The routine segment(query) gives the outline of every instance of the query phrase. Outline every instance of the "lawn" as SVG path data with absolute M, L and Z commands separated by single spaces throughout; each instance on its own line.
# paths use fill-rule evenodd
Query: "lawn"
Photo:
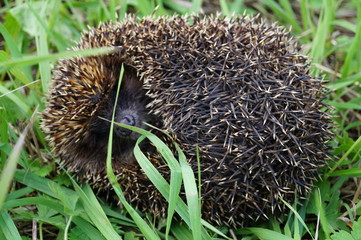
M 260 0 L 256 1 L 240 0 L 208 0 L 155 0 L 59 1 L 3 0 L 0 4 L 0 206 L 0 239 L 127 239 L 262 239 L 269 240 L 314 239 L 361 240 L 361 204 L 360 200 L 361 180 L 361 0 Z M 168 219 L 162 219 L 145 212 L 139 212 L 126 202 L 121 188 L 114 183 L 115 191 L 124 208 L 113 206 L 97 198 L 90 186 L 76 181 L 59 165 L 40 127 L 40 112 L 44 110 L 53 68 L 58 60 L 78 55 L 87 56 L 106 54 L 110 49 L 100 48 L 76 51 L 68 51 L 81 37 L 81 32 L 102 22 L 120 21 L 130 12 L 140 17 L 195 13 L 208 14 L 220 12 L 220 17 L 236 15 L 258 15 L 270 22 L 276 22 L 290 31 L 299 44 L 301 54 L 308 55 L 312 64 L 312 75 L 320 78 L 329 92 L 324 102 L 330 106 L 334 124 L 333 130 L 334 138 L 330 141 L 331 155 L 326 167 L 320 169 L 320 178 L 306 199 L 297 199 L 295 203 L 287 203 L 287 210 L 279 219 L 269 215 L 269 221 L 260 221 L 247 228 L 234 229 L 224 226 L 213 226 L 201 221 L 195 176 L 178 148 L 179 162 L 174 158 L 166 145 L 153 135 L 146 132 L 140 132 L 162 149 L 162 153 L 169 157 L 169 166 L 176 171 L 175 177 L 190 176 L 184 179 L 184 188 L 192 193 L 185 204 L 174 205 L 179 194 L 170 194 L 168 207 L 182 217 L 173 217 L 173 211 L 168 211 Z M 167 194 L 177 192 L 179 182 L 171 181 L 170 186 L 155 173 L 150 171 L 148 177 L 157 180 L 157 188 Z M 150 162 L 141 158 L 141 166 L 150 167 Z M 115 177 L 110 170 L 108 175 L 112 183 L 116 182 Z M 139 149 L 134 150 L 141 156 Z

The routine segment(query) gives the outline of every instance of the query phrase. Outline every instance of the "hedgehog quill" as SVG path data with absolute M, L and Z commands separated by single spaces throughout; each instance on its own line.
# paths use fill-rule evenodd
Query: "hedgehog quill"
M 295 194 L 305 197 L 329 156 L 328 140 L 332 138 L 330 114 L 322 110 L 325 106 L 322 102 L 325 92 L 320 80 L 310 75 L 308 58 L 297 53 L 297 45 L 285 29 L 275 24 L 267 25 L 257 18 L 240 17 L 224 18 L 218 16 L 200 17 L 180 16 L 139 19 L 128 15 L 122 22 L 103 24 L 84 33 L 76 49 L 113 46 L 115 50 L 108 55 L 93 57 L 78 57 L 59 61 L 53 75 L 47 106 L 42 115 L 42 127 L 55 154 L 66 168 L 98 189 L 105 190 L 110 188 L 105 171 L 105 162 L 109 124 L 98 117 L 110 119 L 115 98 L 115 93 L 121 64 L 126 66 L 116 110 L 116 121 L 144 128 L 143 122 L 147 122 L 168 132 L 186 154 L 190 165 L 197 173 L 196 146 L 200 149 L 202 185 L 202 217 L 215 224 L 237 227 L 247 225 L 259 218 L 265 218 L 270 214 L 280 214 L 285 208 L 280 199 L 293 202 Z M 117 127 L 113 146 L 112 161 L 128 201 L 140 210 L 162 216 L 166 214 L 167 203 L 141 170 L 132 153 L 137 134 Z M 153 164 L 165 178 L 169 179 L 170 172 L 165 163 L 149 144 L 141 147 L 148 153 Z

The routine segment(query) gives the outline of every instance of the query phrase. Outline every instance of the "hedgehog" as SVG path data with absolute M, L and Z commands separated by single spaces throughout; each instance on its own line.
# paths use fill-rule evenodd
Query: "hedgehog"
M 42 128 L 53 151 L 64 167 L 95 188 L 101 191 L 111 188 L 106 176 L 105 164 L 109 123 L 100 118 L 111 119 L 121 66 L 126 66 L 115 113 L 115 121 L 150 130 L 144 122 L 157 126 L 170 136 L 169 144 L 173 141 L 180 145 L 196 174 L 198 170 L 196 150 L 200 151 L 202 217 L 213 224 L 234 227 L 246 226 L 259 219 L 266 219 L 272 214 L 276 216 L 286 211 L 282 200 L 292 202 L 296 196 L 305 198 L 319 176 L 319 170 L 330 156 L 328 142 L 332 138 L 331 127 L 331 117 L 323 100 L 327 94 L 319 78 L 311 76 L 309 59 L 298 53 L 298 45 L 287 30 L 275 23 L 269 24 L 258 17 L 236 16 L 231 17 L 209 16 L 136 17 L 128 14 L 121 22 L 103 23 L 84 32 L 75 49 L 85 49 L 103 47 L 113 47 L 112 52 L 101 56 L 81 57 L 59 60 L 54 71 L 46 107 L 42 114 Z M 150 212 L 157 216 L 166 216 L 167 203 L 142 170 L 133 155 L 133 147 L 139 135 L 118 126 L 114 131 L 112 163 L 128 202 L 143 212 Z M 141 149 L 146 151 L 152 163 L 165 178 L 169 180 L 170 170 L 151 144 L 144 142 Z

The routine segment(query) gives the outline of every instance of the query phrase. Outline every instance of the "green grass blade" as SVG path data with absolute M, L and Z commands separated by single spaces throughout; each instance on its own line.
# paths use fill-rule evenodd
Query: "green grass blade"
M 26 195 L 31 194 L 29 193 L 33 192 L 33 189 L 29 187 L 25 187 L 20 189 L 19 189 L 12 192 L 8 194 L 7 199 L 7 201 L 23 197 Z
M 155 135 L 143 129 L 118 123 L 114 123 L 117 125 L 122 127 L 139 133 L 143 135 L 138 139 L 134 149 L 134 154 L 139 164 L 148 177 L 151 181 L 157 188 L 164 198 L 169 201 L 169 184 L 164 178 L 157 170 L 140 149 L 139 144 L 143 141 L 145 137 L 149 139 L 152 142 L 159 152 L 173 155 L 172 154 L 171 150 Z M 180 197 L 177 202 L 176 212 L 177 212 L 187 224 L 190 227 L 190 222 L 187 205 L 183 201 Z M 227 239 L 230 239 L 220 231 L 207 222 L 202 219 L 201 221 L 202 225 L 206 227 L 216 233 Z M 207 232 L 202 227 L 202 237 L 206 239 L 210 238 Z M 106 121 L 110 121 L 109 120 L 99 117 Z
M 106 214 L 108 216 L 121 221 L 123 222 L 120 224 L 131 227 L 136 227 L 136 226 L 133 221 L 133 220 L 124 215 L 120 214 L 118 211 L 114 210 L 108 206 L 104 205 L 105 206 L 102 206 L 104 211 Z
M 232 13 L 229 8 L 226 1 L 224 0 L 220 0 L 220 4 L 222 12 L 225 16 L 230 16 Z
M 25 142 L 25 138 L 29 130 L 30 126 L 34 125 L 33 124 L 34 119 L 34 115 L 33 115 L 29 123 L 24 130 L 20 136 L 13 149 L 4 167 L 0 177 L 0 210 L 1 210 L 4 203 L 7 195 L 16 169 L 17 163 L 21 153 L 22 148 Z M 35 113 L 37 110 L 36 108 Z
M 114 22 L 117 20 L 116 5 L 116 4 L 118 1 L 113 0 L 109 0 L 109 6 L 110 20 Z
M 181 166 L 184 184 L 188 206 L 189 213 L 192 232 L 194 240 L 201 240 L 201 210 L 199 198 L 197 191 L 197 187 L 196 182 L 193 171 L 187 162 L 184 154 L 181 150 L 177 144 L 176 146 Z
M 303 227 L 304 227 L 311 237 L 313 239 L 314 239 L 313 234 L 312 236 L 311 232 L 304 221 L 304 220 L 300 215 L 297 210 L 292 207 L 289 203 L 284 200 L 285 199 L 280 198 L 281 201 L 292 211 L 296 218 L 294 221 L 298 223 L 299 222 L 301 223 Z M 295 231 L 299 229 L 297 225 L 297 228 L 295 228 Z
M 189 12 L 189 8 L 192 6 L 185 6 L 181 4 L 177 3 L 172 0 L 163 0 L 164 5 L 165 5 L 169 8 L 176 11 L 177 12 L 181 14 L 184 14 Z
M 314 59 L 316 63 L 321 63 L 323 59 L 326 47 L 327 38 L 329 34 L 332 29 L 332 23 L 334 19 L 335 15 L 335 9 L 336 5 L 334 0 L 324 0 L 323 2 L 323 6 L 319 20 L 316 34 L 314 37 L 310 54 L 310 57 Z M 319 70 L 315 69 L 316 76 L 319 72 Z
M 357 147 L 361 147 L 359 146 L 361 143 L 361 136 L 360 136 L 341 158 L 337 162 L 331 169 L 327 174 L 325 177 L 325 181 L 341 164 L 342 164 L 350 153 L 354 151 L 353 150 Z
M 147 158 L 141 150 L 139 146 L 140 142 L 144 140 L 145 136 L 152 141 L 157 148 L 162 148 L 157 144 L 163 145 L 164 143 L 154 135 L 144 130 L 138 128 L 132 127 L 126 125 L 118 124 L 121 126 L 138 132 L 143 134 L 143 136 L 139 138 L 137 142 L 134 150 L 134 154 L 139 164 L 147 176 L 166 200 L 169 201 L 169 192 L 170 186 L 168 183 Z M 176 210 L 177 212 L 188 226 L 191 227 L 191 224 L 189 215 L 189 211 L 187 206 L 180 197 L 177 202 Z M 224 234 L 212 226 L 208 223 L 202 219 L 202 224 L 223 237 L 228 238 Z M 207 232 L 202 227 L 202 238 L 206 239 L 210 238 Z M 155 141 L 150 139 L 157 139 Z
M 53 192 L 49 186 L 53 184 L 57 184 L 55 182 L 49 179 L 42 177 L 40 177 L 37 175 L 27 171 L 18 169 L 15 173 L 14 177 L 16 180 L 18 182 L 35 189 L 52 197 L 56 198 L 56 196 Z M 75 191 L 65 188 L 63 189 L 66 191 L 70 191 L 69 194 L 71 194 Z
M 118 85 L 115 102 L 113 110 L 112 117 L 109 134 L 108 147 L 107 152 L 106 167 L 107 175 L 111 184 L 112 184 L 113 188 L 123 205 L 131 216 L 134 221 L 147 239 L 160 239 L 159 237 L 148 225 L 131 206 L 126 200 L 124 195 L 119 185 L 115 175 L 113 171 L 111 162 L 112 154 L 113 131 L 114 127 L 114 120 L 116 109 L 116 104 L 118 100 L 121 83 L 123 77 L 124 71 L 124 67 L 123 64 L 120 73 Z
M 42 55 L 44 56 L 49 54 L 48 46 L 47 37 L 45 29 L 46 29 L 46 25 L 43 20 L 45 18 L 44 13 L 47 7 L 47 2 L 46 2 L 43 7 L 41 11 L 41 13 L 42 17 L 40 17 L 38 13 L 30 6 L 32 5 L 28 3 L 29 8 L 39 23 L 38 26 L 42 26 L 37 29 L 38 34 L 35 36 L 36 41 L 37 51 L 38 55 Z M 48 86 L 51 79 L 51 69 L 49 61 L 42 61 L 40 62 L 39 63 L 39 69 L 40 73 L 43 92 L 47 92 L 48 90 Z
M 349 169 L 336 171 L 330 174 L 330 176 L 338 176 L 355 177 L 360 178 L 361 176 L 361 168 L 351 168 L 353 169 Z
M 76 13 L 74 16 L 74 17 L 77 23 L 80 27 L 81 29 L 85 29 L 86 27 L 86 26 L 81 19 Z M 65 1 L 67 4 L 66 8 L 67 6 L 72 12 L 76 12 L 75 8 L 74 7 L 75 4 L 77 4 L 77 2 L 74 2 L 73 4 L 72 0 L 65 0 Z M 83 7 L 92 7 L 88 5 L 90 4 L 86 2 L 83 2 L 85 3 L 80 2 L 78 2 L 78 4 L 82 4 L 87 5 Z M 79 5 L 78 7 L 80 7 Z
M 79 196 L 82 201 L 84 208 L 90 219 L 103 235 L 106 239 L 111 240 L 123 239 L 119 236 L 119 235 L 114 229 L 109 221 L 100 205 L 90 187 L 87 184 L 83 189 L 73 180 L 72 179 L 73 185 L 74 187 Z
M 15 41 L 12 37 L 8 31 L 2 23 L 0 23 L 0 32 L 6 43 L 11 53 L 11 54 L 14 58 L 18 58 L 22 56 L 21 52 L 19 51 Z
M 356 57 L 359 53 L 361 44 L 361 21 L 358 21 L 358 22 L 354 38 L 353 38 L 351 46 L 348 49 L 346 57 L 343 65 L 341 69 L 341 76 L 346 77 L 353 72 L 351 66 L 351 65 L 358 60 L 354 61 L 355 55 Z M 358 14 L 361 15 L 361 2 L 359 2 L 357 6 Z M 360 62 L 359 65 L 356 71 L 360 71 L 361 69 Z
M 330 234 L 329 224 L 326 216 L 325 208 L 323 202 L 321 198 L 321 194 L 319 190 L 318 188 L 315 192 L 314 199 L 316 208 L 317 208 L 319 214 L 321 227 L 325 235 L 325 238 L 329 240 Z
M 27 197 L 25 198 L 24 198 L 12 200 L 7 201 L 4 205 L 4 209 L 8 209 L 17 208 L 22 206 L 31 205 L 42 205 L 50 208 L 62 214 L 64 214 L 64 209 L 59 203 L 59 201 L 52 199 L 48 197 L 47 198 L 43 197 Z
M 309 0 L 301 0 L 300 6 L 301 10 L 301 17 L 302 21 L 303 29 L 308 30 L 306 29 L 311 29 L 313 34 L 315 31 L 315 27 L 312 20 L 311 13 L 310 9 L 311 7 L 309 3 Z
M 157 170 L 142 152 L 139 146 L 140 142 L 146 137 L 152 142 L 157 149 L 167 149 L 165 150 L 160 150 L 160 152 L 169 151 L 171 152 L 169 148 L 155 135 L 145 130 L 139 128 L 118 123 L 114 123 L 117 125 L 131 130 L 139 133 L 143 135 L 143 136 L 139 138 L 134 149 L 134 154 L 139 164 L 147 176 L 151 181 L 157 188 L 164 198 L 169 201 L 169 184 L 164 178 Z M 190 222 L 187 205 L 183 201 L 180 197 L 177 202 L 176 210 L 177 212 L 187 224 L 190 227 Z M 201 221 L 203 226 L 204 226 L 216 233 L 227 239 L 230 239 L 220 231 L 202 219 Z M 208 234 L 203 227 L 202 230 L 202 237 L 206 239 L 210 239 Z M 100 118 L 106 121 L 108 119 Z
M 202 0 L 193 0 L 192 3 L 192 5 L 189 12 L 192 13 L 199 13 L 201 9 L 202 5 Z
M 353 75 L 346 77 L 348 78 L 341 78 L 341 79 L 336 81 L 329 84 L 331 92 L 332 91 L 333 91 L 348 87 L 348 86 L 352 86 L 352 84 L 358 84 L 358 82 L 361 82 L 361 73 L 358 73 Z
M 300 33 L 302 32 L 302 30 L 298 23 L 296 18 L 294 18 L 294 14 L 292 8 L 284 1 L 280 1 L 287 7 L 286 12 L 276 1 L 272 0 L 261 0 L 261 2 L 270 8 L 274 14 L 284 22 L 290 24 L 293 28 L 295 32 Z
M 260 228 L 245 228 L 255 234 L 260 240 L 293 240 L 292 238 L 284 235 L 278 232 L 273 231 L 268 229 Z
M 9 215 L 5 210 L 1 210 L 0 213 L 0 231 L 6 239 L 11 240 L 22 240 L 22 239 L 14 223 Z
M 356 33 L 357 29 L 357 25 L 353 23 L 346 20 L 337 19 L 333 21 L 333 23 L 335 26 L 339 26 L 344 28 L 355 33 Z
M 291 2 L 288 0 L 279 0 L 279 2 L 287 14 L 288 18 L 288 19 L 292 19 L 292 20 L 291 24 L 294 29 L 296 33 L 300 33 L 302 32 L 302 28 L 301 27 L 298 23 L 296 15 L 293 10 L 292 5 L 291 7 Z
M 41 197 L 27 197 L 29 198 L 24 198 L 7 201 L 4 205 L 4 209 L 8 209 L 17 208 L 22 206 L 33 205 L 40 205 L 45 206 L 54 210 L 58 212 L 63 215 L 65 215 L 64 209 L 63 207 L 59 202 L 49 198 Z M 76 225 L 80 227 L 84 234 L 85 234 L 91 239 L 95 239 L 100 240 L 105 239 L 97 229 L 92 226 L 89 222 L 85 220 L 81 217 L 73 217 L 72 222 Z
M 338 109 L 348 109 L 361 110 L 361 105 L 357 103 L 347 102 L 342 102 L 344 103 L 332 101 L 329 101 L 326 103 L 337 108 Z
M 5 87 L 1 85 L 0 86 L 0 93 L 1 97 L 6 97 L 8 98 L 16 104 L 19 108 L 19 110 L 22 110 L 26 115 L 30 113 L 30 108 L 29 104 L 27 104 L 25 97 L 22 95 L 18 95 L 14 93 L 15 92 L 9 90 Z
M 24 69 L 24 67 L 22 68 L 11 68 L 9 72 L 17 79 L 22 83 L 26 85 L 34 82 L 34 81 L 32 82 L 28 79 L 32 79 L 30 78 L 28 78 L 27 75 L 23 69 Z M 1 51 L 0 49 L 0 62 L 2 62 L 10 60 L 11 58 L 5 51 Z
M 113 51 L 115 47 L 101 47 L 103 48 L 88 49 L 76 50 L 72 51 L 68 51 L 54 54 L 44 55 L 27 56 L 17 59 L 8 60 L 4 62 L 0 63 L 0 74 L 9 69 L 16 67 L 28 65 L 33 65 L 43 61 L 53 61 L 59 59 L 69 58 L 77 56 L 93 56 L 98 55 L 107 54 Z
M 172 232 L 176 239 L 192 239 L 192 234 L 190 230 L 184 225 L 182 225 L 178 223 L 177 223 L 172 226 Z
M 167 215 L 166 232 L 166 239 L 168 239 L 169 231 L 170 233 L 171 225 L 176 206 L 178 200 L 182 182 L 182 175 L 181 170 L 179 165 L 177 169 L 171 169 L 170 186 L 169 196 L 168 209 Z
M 17 43 L 18 42 L 14 40 L 8 31 L 3 24 L 0 23 L 0 32 L 2 35 L 10 51 L 11 55 L 14 59 L 23 57 L 22 56 L 22 55 L 18 48 Z M 32 81 L 33 79 L 29 68 L 22 68 L 18 70 L 21 70 L 23 73 L 24 77 L 18 79 L 23 82 L 22 83 L 26 84 Z M 1 62 L 9 59 L 0 59 L 0 63 Z M 15 74 L 12 72 L 15 76 L 16 72 L 15 73 Z
M 127 10 L 127 1 L 125 0 L 120 0 L 120 9 L 119 18 L 120 20 L 124 18 L 126 14 Z

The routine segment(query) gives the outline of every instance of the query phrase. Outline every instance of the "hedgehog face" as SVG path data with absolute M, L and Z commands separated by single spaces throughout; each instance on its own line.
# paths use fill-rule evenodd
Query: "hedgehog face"
M 82 170 L 86 172 L 88 171 L 95 172 L 99 171 L 105 167 L 105 161 L 107 154 L 107 150 L 110 127 L 110 122 L 114 108 L 114 104 L 116 104 L 115 111 L 115 117 L 114 121 L 128 125 L 135 126 L 141 128 L 145 127 L 144 122 L 150 121 L 149 115 L 145 106 L 149 103 L 149 98 L 145 95 L 145 91 L 142 87 L 143 83 L 138 77 L 134 70 L 127 67 L 124 73 L 117 102 L 116 97 L 118 85 L 114 80 L 114 86 L 105 95 L 105 99 L 100 97 L 97 103 L 99 105 L 98 109 L 91 118 L 88 119 L 88 126 L 82 138 L 78 141 L 74 141 L 68 146 L 76 153 L 71 156 L 62 154 L 60 158 L 79 163 L 75 166 L 78 171 Z M 116 165 L 135 165 L 136 161 L 133 154 L 134 147 L 139 134 L 130 130 L 114 125 L 114 130 L 112 151 L 113 163 Z M 94 149 L 94 151 L 89 151 L 89 149 Z M 115 73 L 115 78 L 118 78 Z
M 142 122 L 147 122 L 149 119 L 147 111 L 145 107 L 148 101 L 142 88 L 140 80 L 133 76 L 133 73 L 126 73 L 120 90 L 118 99 L 116 103 L 115 114 L 114 121 L 122 124 L 144 128 L 145 126 Z M 115 103 L 116 97 L 117 86 L 115 86 L 112 92 L 110 97 L 105 104 L 104 108 L 101 109 L 98 116 L 110 120 L 112 116 L 113 107 Z M 115 125 L 114 128 L 115 137 L 121 140 L 126 141 L 135 141 L 139 136 L 139 134 L 130 130 L 123 128 L 119 126 Z M 109 130 L 110 124 L 107 122 L 105 130 Z
M 122 124 L 144 128 L 145 126 L 143 122 L 147 122 L 149 119 L 145 105 L 149 102 L 142 87 L 142 83 L 136 75 L 135 71 L 128 68 L 124 74 L 117 102 L 116 103 L 117 83 L 113 88 L 108 99 L 102 105 L 97 113 L 97 117 L 93 123 L 90 131 L 97 133 L 102 136 L 105 136 L 109 134 L 110 126 L 109 122 L 103 120 L 99 121 L 100 117 L 108 120 L 112 120 L 112 113 L 114 108 L 114 104 L 116 104 L 114 121 Z M 132 131 L 119 126 L 115 124 L 114 129 L 115 136 L 116 141 L 124 142 L 128 145 L 130 142 L 134 142 L 139 137 L 138 133 Z

